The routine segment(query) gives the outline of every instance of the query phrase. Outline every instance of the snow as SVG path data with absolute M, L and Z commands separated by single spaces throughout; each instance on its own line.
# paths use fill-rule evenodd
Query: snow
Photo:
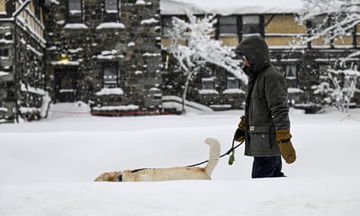
M 197 91 L 200 92 L 198 93 L 202 95 L 207 94 L 219 94 L 219 92 L 217 90 L 213 89 L 201 89 Z
M 136 5 L 145 5 L 145 1 L 143 0 L 137 0 L 136 3 Z
M 143 25 L 148 25 L 160 22 L 156 19 L 152 18 L 144 20 L 141 21 L 142 26 Z
M 32 46 L 28 44 L 27 45 L 27 49 L 30 50 L 36 55 L 40 58 L 43 56 L 43 53 L 39 51 L 35 48 Z
M 123 95 L 124 93 L 122 89 L 120 88 L 104 88 L 99 91 L 94 94 L 98 96 L 109 95 Z
M 71 53 L 76 53 L 84 51 L 83 50 L 83 48 L 79 47 L 80 48 L 73 49 L 69 49 L 67 50 Z
M 0 71 L 0 77 L 3 76 L 9 75 L 9 73 L 8 72 Z
M 211 16 L 207 16 L 199 20 L 194 14 L 188 13 L 188 22 L 175 17 L 172 18 L 173 29 L 169 34 L 172 42 L 168 50 L 174 57 L 177 61 L 187 77 L 184 89 L 183 98 L 186 93 L 189 81 L 195 71 L 194 68 L 199 67 L 197 68 L 205 67 L 206 62 L 216 65 L 223 68 L 231 73 L 237 78 L 243 80 L 246 84 L 247 80 L 247 76 L 245 75 L 240 67 L 241 61 L 237 59 L 234 59 L 235 53 L 231 47 L 223 46 L 221 41 L 213 40 L 210 35 L 214 32 L 213 24 L 214 26 L 214 21 Z M 181 41 L 187 41 L 187 45 L 181 45 Z
M 35 107 L 20 107 L 20 113 L 32 113 L 41 112 L 41 110 L 39 108 Z
M 85 24 L 79 23 L 69 23 L 65 25 L 64 28 L 65 29 L 88 29 L 88 28 Z
M 59 5 L 60 4 L 58 0 L 49 0 L 50 3 L 53 3 Z
M 0 43 L 3 44 L 12 44 L 13 42 L 13 40 L 1 39 L 0 38 Z
M 194 13 L 205 13 L 212 14 L 212 13 L 224 15 L 235 14 L 261 14 L 266 13 L 276 14 L 291 13 L 295 13 L 299 12 L 302 8 L 303 4 L 301 0 L 291 0 L 290 4 L 288 0 L 278 0 L 274 1 L 262 0 L 254 0 L 250 1 L 238 0 L 224 0 L 220 1 L 216 0 L 176 0 L 178 1 L 170 0 L 161 0 L 161 14 L 186 14 L 186 8 L 187 8 Z M 180 4 L 184 4 L 183 6 Z
M 243 111 L 209 112 L 196 113 L 190 112 L 182 116 L 150 116 L 111 118 L 86 115 L 57 113 L 53 110 L 68 107 L 73 111 L 79 105 L 60 104 L 53 107 L 51 115 L 50 119 L 38 122 L 18 124 L 0 124 L 0 174 L 0 215 L 10 216 L 87 215 L 154 215 L 158 216 L 179 215 L 206 215 L 210 216 L 229 215 L 288 215 L 301 216 L 305 215 L 350 216 L 358 216 L 360 209 L 360 176 L 358 152 L 360 148 L 357 142 L 359 135 L 355 132 L 360 130 L 360 109 L 352 110 L 350 115 L 330 110 L 326 113 L 317 115 L 305 115 L 302 111 L 291 110 L 293 141 L 298 153 L 298 160 L 292 165 L 284 164 L 284 171 L 288 178 L 250 180 L 252 158 L 243 156 L 243 146 L 237 150 L 235 165 L 227 166 L 227 158 L 221 159 L 212 176 L 212 181 L 199 180 L 187 181 L 112 183 L 96 183 L 91 181 L 102 172 L 107 171 L 147 167 L 167 167 L 192 164 L 207 158 L 208 148 L 202 141 L 207 137 L 215 137 L 222 143 L 222 153 L 229 149 L 233 133 Z M 80 105 L 78 110 L 83 112 L 84 106 Z M 334 130 L 336 134 L 328 136 Z
M 32 93 L 35 94 L 42 96 L 46 95 L 45 94 L 45 90 L 43 89 L 38 88 L 30 86 L 31 85 L 25 85 L 24 83 L 20 82 L 21 87 L 21 91 L 26 92 Z
M 294 93 L 292 94 L 299 93 L 304 93 L 304 91 L 298 88 L 288 88 L 288 93 Z
M 96 111 L 111 111 L 116 110 L 127 111 L 131 111 L 138 110 L 139 108 L 139 106 L 135 105 L 123 105 L 121 106 L 110 106 L 94 107 L 93 110 Z
M 54 65 L 67 65 L 76 66 L 80 64 L 80 61 L 52 61 L 51 64 Z
M 49 108 L 51 104 L 50 105 L 51 101 L 51 97 L 50 97 L 48 92 L 45 92 L 44 96 L 42 98 L 42 105 L 40 110 L 41 110 L 40 116 L 43 118 L 46 118 L 48 113 L 47 113 Z
M 226 89 L 221 93 L 226 94 L 245 94 L 245 91 L 242 90 L 237 88 L 232 88 L 234 89 Z
M 162 106 L 165 108 L 177 108 L 177 110 L 181 110 L 182 99 L 180 97 L 168 95 L 164 95 L 166 96 L 162 96 L 162 102 L 163 100 Z M 185 103 L 187 107 L 191 112 L 197 111 L 201 110 L 200 111 L 212 112 L 212 109 L 208 107 L 198 103 L 186 100 L 185 99 Z
M 154 57 L 161 56 L 161 53 L 151 53 L 147 52 L 142 55 L 145 57 Z
M 123 29 L 125 28 L 124 24 L 115 22 L 110 22 L 106 23 L 102 23 L 98 26 L 96 28 L 97 30 L 104 29 Z

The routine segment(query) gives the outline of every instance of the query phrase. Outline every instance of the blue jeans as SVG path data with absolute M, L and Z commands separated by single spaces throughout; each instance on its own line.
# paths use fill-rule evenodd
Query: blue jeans
M 254 157 L 252 173 L 252 178 L 256 178 L 275 177 L 285 177 L 284 173 L 281 171 L 282 167 L 282 165 L 281 156 L 274 156 L 270 157 Z

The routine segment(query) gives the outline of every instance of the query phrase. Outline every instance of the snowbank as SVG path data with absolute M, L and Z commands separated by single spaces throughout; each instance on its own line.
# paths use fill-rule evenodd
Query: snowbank
M 235 14 L 273 14 L 294 13 L 298 13 L 302 9 L 303 5 L 302 0 L 291 0 L 291 3 L 287 0 L 278 0 L 274 1 L 262 0 L 253 0 L 249 1 L 239 0 L 195 0 L 161 0 L 160 4 L 161 8 L 161 14 L 186 14 L 186 10 L 192 11 L 193 13 L 198 14 L 205 13 L 212 14 L 212 13 L 224 15 Z
M 89 110 L 83 103 L 53 105 L 52 111 L 61 110 L 68 113 L 59 114 L 55 112 L 48 120 L 30 123 L 0 125 L 0 215 L 11 216 L 37 216 L 60 215 L 65 216 L 96 215 L 152 215 L 157 216 L 180 215 L 188 216 L 197 215 L 217 216 L 222 215 L 249 215 L 253 216 L 268 215 L 296 215 L 357 216 L 360 211 L 360 171 L 358 167 L 360 163 L 358 139 L 360 128 L 360 110 L 352 110 L 350 115 L 334 111 L 316 115 L 305 115 L 300 110 L 291 110 L 293 142 L 299 158 L 293 165 L 283 164 L 287 178 L 251 180 L 250 177 L 252 158 L 243 156 L 243 146 L 237 150 L 235 164 L 231 167 L 227 165 L 227 158 L 221 159 L 212 176 L 212 181 L 193 180 L 187 181 L 127 183 L 96 183 L 91 181 L 101 172 L 146 167 L 167 167 L 189 165 L 206 159 L 208 154 L 208 146 L 202 142 L 207 137 L 214 137 L 221 141 L 223 153 L 230 148 L 232 137 L 243 111 L 192 113 L 182 116 L 150 116 L 111 118 L 77 114 L 70 111 Z

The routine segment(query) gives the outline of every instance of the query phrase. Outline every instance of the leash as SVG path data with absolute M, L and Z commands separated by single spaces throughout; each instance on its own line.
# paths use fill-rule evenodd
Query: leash
M 235 158 L 234 159 L 234 155 L 235 149 L 242 145 L 244 142 L 244 140 L 239 143 L 239 144 L 235 146 L 235 139 L 233 139 L 232 143 L 232 147 L 225 153 L 219 156 L 219 159 L 224 157 L 225 156 L 230 154 L 231 152 L 232 154 L 229 159 L 229 165 L 233 165 L 232 164 Z M 210 160 L 207 160 L 194 164 L 186 166 L 187 167 L 192 167 L 201 165 L 208 162 Z
M 232 143 L 232 147 L 225 153 L 219 156 L 219 159 L 224 157 L 229 154 L 232 153 L 232 154 L 229 159 L 229 165 L 233 165 L 232 164 L 235 158 L 234 157 L 235 149 L 242 145 L 243 144 L 245 140 L 241 141 L 238 145 L 235 146 L 235 139 L 233 139 Z M 193 167 L 201 165 L 208 162 L 210 160 L 207 160 L 194 164 L 186 166 L 187 167 Z M 153 169 L 151 168 L 139 168 L 141 169 L 136 169 L 131 171 L 131 173 L 135 173 L 144 170 Z M 118 181 L 122 181 L 122 177 L 121 174 L 119 178 L 119 176 L 117 177 Z

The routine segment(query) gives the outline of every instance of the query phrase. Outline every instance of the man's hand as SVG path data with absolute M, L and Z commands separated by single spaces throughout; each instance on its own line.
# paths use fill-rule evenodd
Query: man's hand
M 290 133 L 288 129 L 283 129 L 285 130 L 276 130 L 276 140 L 279 146 L 280 152 L 286 163 L 293 163 L 296 159 L 296 154 L 295 150 L 292 145 L 291 141 L 291 137 Z
M 238 142 L 243 142 L 245 140 L 245 136 L 246 126 L 245 116 L 242 116 L 241 119 L 241 121 L 239 122 L 237 130 L 235 132 L 234 136 L 234 140 Z

